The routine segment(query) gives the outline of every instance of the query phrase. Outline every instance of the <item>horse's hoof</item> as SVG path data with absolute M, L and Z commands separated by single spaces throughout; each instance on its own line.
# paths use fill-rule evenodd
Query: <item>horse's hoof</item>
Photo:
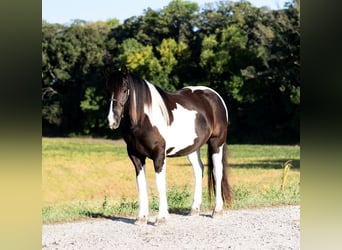
M 138 217 L 136 220 L 134 224 L 137 225 L 146 225 L 147 223 L 147 217 L 143 216 L 145 217 Z
M 212 214 L 212 218 L 218 218 L 223 216 L 223 210 L 217 211 L 214 210 Z
M 163 218 L 157 218 L 155 222 L 154 221 L 154 226 L 157 226 L 162 224 L 166 224 L 167 220 L 165 217 L 161 217 Z
M 195 208 L 191 208 L 191 210 L 189 214 L 191 216 L 196 216 L 200 214 L 200 209 L 198 208 L 193 209 Z

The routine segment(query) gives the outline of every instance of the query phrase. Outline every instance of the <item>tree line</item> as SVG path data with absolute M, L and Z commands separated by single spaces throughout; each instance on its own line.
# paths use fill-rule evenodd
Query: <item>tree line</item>
M 256 8 L 247 1 L 236 2 L 224 1 L 206 5 L 200 9 L 197 3 L 181 0 L 174 0 L 160 10 L 146 9 L 142 15 L 128 18 L 121 24 L 116 18 L 107 21 L 89 22 L 75 19 L 71 24 L 65 25 L 42 22 L 42 131 L 44 136 L 88 135 L 115 138 L 120 136 L 119 132 L 109 130 L 106 117 L 108 112 L 108 98 L 105 88 L 103 70 L 106 65 L 119 69 L 123 62 L 134 73 L 166 90 L 171 91 L 190 85 L 201 85 L 211 87 L 221 94 L 227 105 L 229 114 L 228 141 L 232 143 L 299 143 L 300 69 L 299 49 L 300 45 L 300 10 L 298 1 L 287 2 L 282 9 L 272 10 L 265 7 Z

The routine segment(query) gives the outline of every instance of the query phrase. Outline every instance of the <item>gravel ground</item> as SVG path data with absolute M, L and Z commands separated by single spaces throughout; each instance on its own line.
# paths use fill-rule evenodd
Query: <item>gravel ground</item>
M 134 224 L 134 218 L 117 217 L 108 219 L 97 219 L 73 223 L 43 225 L 42 232 L 42 249 L 80 249 L 84 250 L 105 249 L 244 249 L 300 249 L 300 206 L 294 206 L 277 207 L 257 209 L 227 210 L 222 217 L 215 219 L 211 218 L 209 213 L 203 213 L 199 216 L 185 216 L 172 213 L 167 223 L 157 226 L 152 225 L 156 217 L 151 216 L 147 225 L 138 226 Z

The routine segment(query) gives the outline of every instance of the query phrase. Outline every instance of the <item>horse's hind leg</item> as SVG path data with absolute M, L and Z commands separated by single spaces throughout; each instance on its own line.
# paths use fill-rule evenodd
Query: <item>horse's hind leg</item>
M 188 159 L 192 165 L 195 179 L 195 189 L 192 206 L 191 205 L 191 210 L 190 215 L 199 215 L 201 203 L 202 203 L 202 186 L 203 168 L 203 164 L 200 158 L 200 151 L 198 150 L 188 155 Z
M 212 138 L 209 140 L 208 147 L 208 151 L 210 155 L 208 155 L 208 157 L 212 158 L 207 160 L 211 160 L 211 165 L 209 162 L 208 164 L 213 166 L 209 166 L 209 168 L 212 168 L 212 171 L 214 179 L 215 201 L 215 207 L 213 211 L 213 217 L 221 215 L 223 212 L 223 203 L 222 190 L 223 168 L 224 167 L 223 163 L 224 151 L 223 153 L 224 147 L 224 141 L 222 144 L 221 141 L 217 139 L 219 138 Z
M 215 180 L 215 208 L 213 212 L 213 217 L 220 215 L 223 213 L 223 205 L 222 190 L 222 186 L 223 170 L 222 155 L 223 157 L 223 145 L 218 148 L 219 149 L 217 153 L 213 153 L 212 155 L 213 165 L 214 165 L 213 172 Z

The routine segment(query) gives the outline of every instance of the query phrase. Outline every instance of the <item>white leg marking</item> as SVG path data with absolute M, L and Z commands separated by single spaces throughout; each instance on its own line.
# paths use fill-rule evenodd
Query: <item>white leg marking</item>
M 197 211 L 199 212 L 202 201 L 202 183 L 203 169 L 203 165 L 200 158 L 200 152 L 199 150 L 197 151 L 192 153 L 188 155 L 188 159 L 192 165 L 195 179 L 195 189 L 192 206 L 191 205 L 192 210 Z
M 156 182 L 157 188 L 159 195 L 159 211 L 157 219 L 163 219 L 163 218 L 167 219 L 169 215 L 168 210 L 167 198 L 166 191 L 166 165 L 165 162 L 160 173 L 156 173 Z
M 140 171 L 137 177 L 137 182 L 139 194 L 139 211 L 138 218 L 144 218 L 144 216 L 147 220 L 149 207 L 148 202 L 147 183 L 145 173 L 145 164 Z
M 215 180 L 215 191 L 216 189 L 215 198 L 215 211 L 221 211 L 223 207 L 223 201 L 221 193 L 222 171 L 223 172 L 222 156 L 223 152 L 223 145 L 219 147 L 219 152 L 212 155 L 213 165 L 214 165 L 213 172 Z

